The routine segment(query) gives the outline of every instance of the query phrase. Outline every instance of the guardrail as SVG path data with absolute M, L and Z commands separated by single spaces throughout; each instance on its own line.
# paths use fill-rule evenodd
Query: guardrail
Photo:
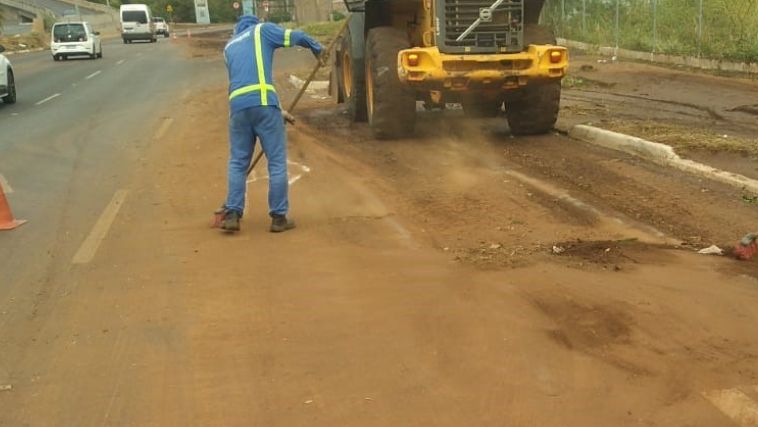
M 23 10 L 28 12 L 33 13 L 38 16 L 43 16 L 52 13 L 44 8 L 39 7 L 32 3 L 24 0 L 0 0 L 0 4 L 17 9 Z
M 95 10 L 103 13 L 110 14 L 117 14 L 117 10 L 111 7 L 97 3 L 81 0 L 56 0 L 63 3 L 67 3 L 82 8 L 86 8 L 91 10 Z

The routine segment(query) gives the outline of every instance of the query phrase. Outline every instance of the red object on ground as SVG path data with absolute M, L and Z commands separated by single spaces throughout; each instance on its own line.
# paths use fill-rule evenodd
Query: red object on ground
M 0 185 L 0 231 L 11 230 L 16 228 L 24 224 L 27 220 L 19 220 L 15 219 L 12 213 L 8 202 L 1 184 Z
M 752 259 L 754 255 L 758 252 L 758 233 L 750 233 L 744 237 L 736 247 L 734 252 L 737 259 L 742 260 L 748 260 Z

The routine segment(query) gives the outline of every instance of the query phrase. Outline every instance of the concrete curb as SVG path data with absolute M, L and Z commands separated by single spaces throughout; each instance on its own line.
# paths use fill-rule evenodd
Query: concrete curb
M 571 138 L 636 156 L 653 162 L 660 165 L 674 168 L 698 176 L 706 178 L 758 194 L 758 181 L 741 175 L 717 169 L 707 165 L 681 158 L 670 146 L 649 141 L 639 138 L 586 125 L 576 125 L 570 129 L 568 133 Z

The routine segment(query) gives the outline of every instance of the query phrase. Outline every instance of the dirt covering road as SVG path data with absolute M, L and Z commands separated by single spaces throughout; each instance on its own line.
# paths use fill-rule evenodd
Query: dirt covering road
M 201 62 L 216 61 L 218 83 L 185 95 L 171 114 L 174 125 L 162 140 L 151 143 L 128 185 L 129 196 L 92 263 L 54 270 L 53 289 L 42 296 L 18 299 L 34 314 L 11 326 L 5 378 L 13 390 L 0 392 L 0 425 L 309 426 L 751 426 L 758 406 L 758 264 L 698 255 L 692 251 L 715 243 L 725 247 L 756 226 L 756 206 L 744 203 L 738 190 L 570 140 L 560 134 L 512 139 L 503 119 L 469 120 L 459 111 L 422 114 L 416 137 L 392 142 L 373 140 L 365 124 L 350 124 L 344 111 L 317 93 L 306 97 L 297 125 L 289 129 L 292 210 L 299 229 L 282 235 L 267 234 L 265 167 L 257 170 L 249 186 L 250 204 L 241 235 L 227 236 L 209 228 L 210 215 L 225 194 L 226 110 L 223 63 L 212 42 L 187 52 Z M 310 67 L 312 57 L 293 49 L 279 57 L 278 90 L 285 100 L 293 96 L 287 73 Z M 569 107 L 562 120 L 575 120 Z M 567 99 L 584 96 L 569 89 Z

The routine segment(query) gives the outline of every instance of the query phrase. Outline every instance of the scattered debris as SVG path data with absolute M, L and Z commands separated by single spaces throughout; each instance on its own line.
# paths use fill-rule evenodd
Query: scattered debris
M 750 204 L 758 204 L 758 196 L 749 196 L 743 195 L 742 198 L 743 202 Z
M 0 385 L 0 391 L 11 391 L 13 387 L 11 384 L 6 384 L 4 385 Z
M 306 90 L 306 92 L 310 93 L 314 93 L 319 92 L 328 91 L 329 85 L 329 81 L 312 81 Z M 294 75 L 290 75 L 289 81 L 295 88 L 300 89 L 306 82 L 302 79 Z
M 740 260 L 750 260 L 758 251 L 758 232 L 750 233 L 743 237 L 743 239 L 739 242 L 735 248 L 734 253 L 735 257 Z
M 312 404 L 313 402 L 313 400 L 307 400 L 303 403 L 306 404 Z
M 492 243 L 494 244 L 490 245 L 490 249 L 495 250 L 499 249 L 503 246 L 500 244 Z
M 552 248 L 552 252 L 555 254 L 560 254 L 564 252 L 565 252 L 566 249 L 563 247 L 554 245 Z
M 716 245 L 712 245 L 712 246 L 702 249 L 698 251 L 699 254 L 708 255 L 715 255 L 722 256 L 723 254 L 723 250 L 717 246 Z

